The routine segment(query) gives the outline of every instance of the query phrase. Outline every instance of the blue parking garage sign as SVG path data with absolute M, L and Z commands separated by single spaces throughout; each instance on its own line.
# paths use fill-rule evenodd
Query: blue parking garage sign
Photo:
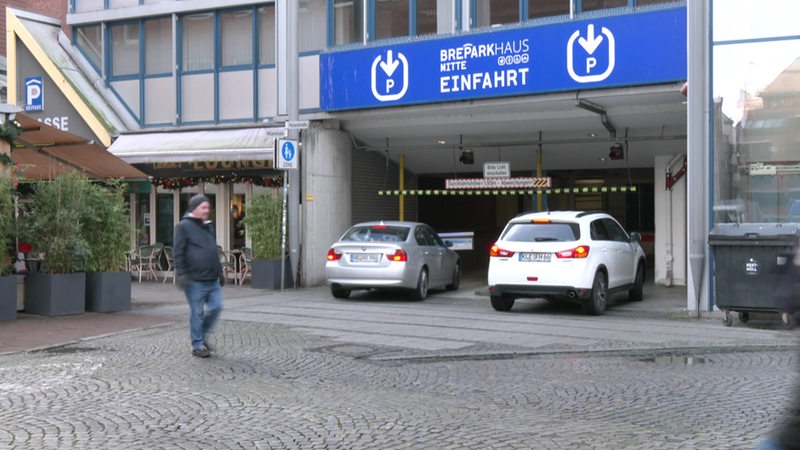
M 321 110 L 327 111 L 452 101 L 493 97 L 674 82 L 686 80 L 686 8 L 675 8 L 648 12 L 465 35 L 347 51 L 334 51 L 320 55 Z

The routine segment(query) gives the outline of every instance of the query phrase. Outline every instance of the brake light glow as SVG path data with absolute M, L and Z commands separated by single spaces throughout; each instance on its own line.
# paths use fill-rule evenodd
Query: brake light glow
M 399 262 L 404 262 L 408 260 L 408 256 L 406 252 L 405 251 L 401 249 L 397 249 L 394 254 L 387 254 L 387 256 L 390 261 Z
M 495 243 L 490 249 L 490 257 L 510 257 L 514 255 L 514 253 L 515 252 L 499 248 Z
M 575 248 L 556 252 L 556 257 L 560 259 L 567 259 L 574 258 L 578 259 L 587 258 L 589 253 L 589 246 L 582 245 Z
M 542 218 L 536 218 L 532 220 L 532 223 L 551 223 L 551 221 L 550 219 Z
M 386 229 L 389 227 L 385 225 L 375 225 L 370 228 L 375 230 L 382 229 Z
M 333 248 L 331 248 L 328 253 L 327 256 L 327 260 L 331 261 L 335 261 L 341 259 L 343 255 L 344 254 L 340 252 Z

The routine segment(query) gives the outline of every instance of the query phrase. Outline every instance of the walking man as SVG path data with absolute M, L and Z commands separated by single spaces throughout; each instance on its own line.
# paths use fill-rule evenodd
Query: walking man
M 210 203 L 208 198 L 200 193 L 189 199 L 188 210 L 174 230 L 174 251 L 175 269 L 179 286 L 183 289 L 189 305 L 190 311 L 189 321 L 192 350 L 192 355 L 203 358 L 211 356 L 208 336 L 214 329 L 222 309 L 221 287 L 225 284 L 222 267 L 218 255 L 214 229 L 210 220 Z

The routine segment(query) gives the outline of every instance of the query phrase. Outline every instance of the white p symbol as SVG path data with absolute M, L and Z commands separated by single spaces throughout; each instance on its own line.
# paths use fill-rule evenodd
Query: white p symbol
M 26 105 L 32 105 L 34 100 L 39 98 L 41 95 L 41 86 L 32 83 L 27 85 L 26 90 Z
M 592 57 L 588 57 L 586 60 L 586 74 L 590 73 L 591 69 L 597 65 L 597 61 L 596 58 Z
M 393 79 L 390 78 L 386 80 L 386 91 L 384 92 L 390 92 L 392 88 L 393 88 L 395 83 Z

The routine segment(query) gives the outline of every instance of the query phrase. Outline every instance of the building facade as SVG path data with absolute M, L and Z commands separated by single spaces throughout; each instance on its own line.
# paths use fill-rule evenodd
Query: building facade
M 783 194 L 775 208 L 768 208 L 756 192 L 768 182 L 750 176 L 745 187 L 741 170 L 779 160 L 782 175 L 793 165 L 790 135 L 784 136 L 785 150 L 733 163 L 730 149 L 773 134 L 771 116 L 791 116 L 791 107 L 778 101 L 796 85 L 790 70 L 767 90 L 729 76 L 754 72 L 762 64 L 759 49 L 779 47 L 790 55 L 796 41 L 789 28 L 757 29 L 767 12 L 749 15 L 747 1 L 717 9 L 714 1 L 696 3 L 650 0 L 352 0 L 264 1 L 72 0 L 64 24 L 17 8 L 8 11 L 10 103 L 25 103 L 25 80 L 44 72 L 45 91 L 62 90 L 56 72 L 77 88 L 73 104 L 105 105 L 77 109 L 78 122 L 99 123 L 90 130 L 116 154 L 152 176 L 152 183 L 136 187 L 131 194 L 135 224 L 142 230 L 141 243 L 171 240 L 172 229 L 192 193 L 204 192 L 214 198 L 218 237 L 227 250 L 248 244 L 238 221 L 250 195 L 262 191 L 280 195 L 287 171 L 276 169 L 273 150 L 290 118 L 290 103 L 296 100 L 304 127 L 299 132 L 299 185 L 288 200 L 297 204 L 300 250 L 294 255 L 301 285 L 324 284 L 324 257 L 330 244 L 353 222 L 371 219 L 420 219 L 442 231 L 474 233 L 473 250 L 462 253 L 466 269 L 480 275 L 488 258 L 485 251 L 509 216 L 531 209 L 607 209 L 630 230 L 642 232 L 656 283 L 691 286 L 687 309 L 707 310 L 713 307 L 710 255 L 705 241 L 716 218 L 714 205 L 741 198 L 749 221 L 757 208 L 770 221 L 792 196 Z M 697 91 L 708 114 L 718 89 L 727 84 L 744 88 L 739 106 L 758 130 L 719 107 L 705 128 L 693 129 L 691 107 Z M 733 60 L 739 48 L 755 49 L 751 66 L 717 70 L 721 60 Z M 508 168 L 507 185 L 486 185 L 486 167 Z M 697 207 L 687 194 L 698 178 L 710 196 Z M 296 39 L 300 59 L 294 74 L 286 48 Z M 793 177 L 781 175 L 766 189 L 783 192 Z M 714 155 L 713 164 L 686 164 L 694 153 Z M 700 242 L 703 246 L 699 273 L 689 263 Z M 290 30 L 290 10 L 298 8 L 298 26 Z M 789 1 L 775 1 L 777 11 L 794 8 Z M 467 180 L 478 180 L 478 188 L 459 189 Z M 290 77 L 297 77 L 298 92 L 290 92 Z M 700 136 L 701 148 L 690 146 L 692 136 Z M 79 71 L 82 83 L 70 79 L 71 70 Z M 696 59 L 693 45 L 707 50 Z M 698 63 L 702 78 L 691 78 Z M 689 97 L 680 90 L 689 79 Z

